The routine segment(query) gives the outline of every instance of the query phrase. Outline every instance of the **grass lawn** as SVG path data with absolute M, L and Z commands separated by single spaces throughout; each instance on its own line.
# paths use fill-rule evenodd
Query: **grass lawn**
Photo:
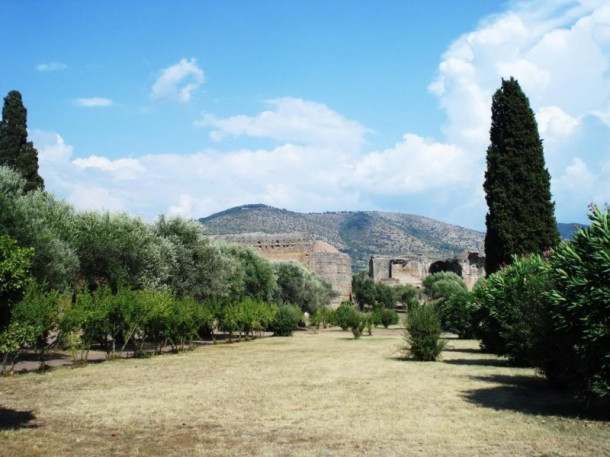
M 0 378 L 0 456 L 212 456 L 281 455 L 460 456 L 610 456 L 610 422 L 580 416 L 578 406 L 562 393 L 549 390 L 533 370 L 508 367 L 503 359 L 480 353 L 476 341 L 450 340 L 441 362 L 414 362 L 401 360 L 402 330 L 375 330 L 373 336 L 353 340 L 350 333 L 331 328 L 316 334 L 301 331 L 290 338 L 268 338 L 242 343 L 203 347 L 183 354 L 143 359 L 116 360 L 77 368 L 59 368 L 44 374 L 36 373 Z

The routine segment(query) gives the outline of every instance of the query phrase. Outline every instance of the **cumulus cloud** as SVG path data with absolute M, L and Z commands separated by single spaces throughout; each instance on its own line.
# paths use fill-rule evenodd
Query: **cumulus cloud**
M 47 134 L 47 146 L 39 147 L 45 182 L 49 172 L 65 196 L 80 206 L 125 209 L 152 219 L 160 212 L 199 217 L 240 204 L 258 202 L 300 211 L 348 209 L 384 209 L 400 195 L 409 211 L 484 230 L 485 203 L 482 188 L 489 135 L 491 98 L 503 78 L 516 76 L 535 110 L 547 157 L 559 221 L 582 221 L 588 202 L 602 203 L 610 198 L 610 125 L 610 6 L 596 0 L 551 2 L 537 0 L 525 3 L 513 3 L 508 11 L 484 19 L 474 30 L 457 38 L 442 56 L 436 77 L 429 87 L 446 114 L 443 138 L 426 138 L 409 131 L 392 148 L 371 151 L 366 141 L 369 130 L 356 120 L 351 120 L 322 103 L 295 98 L 279 98 L 268 101 L 266 109 L 254 115 L 238 114 L 222 118 L 209 113 L 195 123 L 208 129 L 218 148 L 185 155 L 164 154 L 112 159 L 95 156 L 71 159 L 72 151 L 59 135 Z M 195 59 L 184 60 L 162 71 L 152 90 L 151 97 L 188 102 L 193 91 L 203 83 L 204 76 Z M 222 150 L 226 139 L 235 137 L 272 139 L 276 144 L 269 148 Z
M 358 122 L 348 120 L 323 104 L 296 98 L 280 98 L 266 102 L 273 109 L 264 111 L 255 116 L 238 115 L 223 119 L 219 119 L 211 115 L 204 115 L 202 120 L 195 123 L 196 125 L 213 128 L 210 137 L 214 140 L 219 141 L 230 136 L 247 136 L 263 138 L 271 138 L 277 140 L 304 144 L 325 145 L 338 145 L 350 148 L 359 148 L 364 142 L 364 137 L 367 132 L 366 128 Z
M 76 105 L 84 107 L 106 107 L 111 106 L 114 104 L 112 100 L 106 98 L 96 97 L 90 98 L 79 98 L 73 101 Z
M 576 127 L 577 128 L 580 124 L 580 120 L 567 114 L 561 108 L 554 106 L 549 107 L 545 107 L 538 110 L 536 117 L 540 134 L 547 139 L 547 141 L 570 136 Z
M 162 70 L 160 75 L 152 87 L 151 96 L 154 99 L 169 99 L 185 103 L 189 103 L 193 91 L 197 89 L 204 81 L 204 71 L 197 65 L 197 61 L 194 57 L 189 60 L 183 58 L 176 64 Z
M 51 72 L 65 69 L 69 66 L 60 62 L 56 62 L 43 63 L 39 64 L 36 66 L 36 70 L 40 72 Z
M 610 6 L 605 2 L 596 0 L 588 1 L 566 0 L 556 2 L 537 1 L 514 3 L 508 11 L 484 19 L 475 30 L 456 39 L 444 54 L 438 69 L 438 74 L 428 89 L 439 98 L 440 106 L 446 111 L 447 119 L 444 129 L 445 141 L 478 156 L 471 164 L 482 177 L 485 166 L 485 152 L 489 139 L 491 97 L 500 85 L 501 79 L 513 76 L 518 79 L 535 112 L 545 147 L 546 157 L 550 158 L 554 197 L 557 202 L 557 215 L 560 220 L 576 203 L 567 183 L 571 181 L 583 182 L 582 175 L 577 175 L 578 164 L 584 165 L 588 171 L 599 167 L 594 155 L 581 153 L 590 149 L 590 145 L 580 133 L 583 118 L 594 115 L 605 121 L 609 118 L 610 92 Z M 580 200 L 579 211 L 583 216 L 587 203 Z M 573 163 L 574 151 L 582 154 L 578 162 Z M 580 199 L 585 200 L 585 187 L 580 187 Z M 610 142 L 610 130 L 601 135 Z M 572 152 L 568 155 L 567 146 Z
M 145 169 L 137 159 L 125 158 L 113 160 L 103 157 L 93 155 L 87 158 L 77 158 L 72 163 L 77 167 L 81 169 L 94 169 L 110 173 L 114 179 L 125 180 L 134 179 L 140 175 Z
M 370 191 L 391 195 L 419 193 L 441 188 L 446 188 L 456 184 L 469 181 L 471 174 L 463 151 L 455 145 L 441 143 L 412 134 L 406 134 L 401 143 L 396 144 L 393 148 L 378 152 L 368 153 L 356 164 L 352 178 L 357 185 Z

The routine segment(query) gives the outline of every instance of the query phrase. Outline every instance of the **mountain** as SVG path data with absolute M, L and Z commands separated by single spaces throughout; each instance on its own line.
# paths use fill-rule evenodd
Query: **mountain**
M 577 230 L 586 226 L 582 224 L 574 223 L 557 223 L 559 233 L 562 240 L 566 239 L 568 240 L 572 240 L 574 234 Z
M 341 251 L 351 256 L 354 270 L 367 269 L 369 260 L 372 255 L 390 255 L 425 254 L 442 257 L 455 255 L 466 250 L 483 253 L 484 233 L 449 224 L 425 217 L 399 213 L 370 211 L 310 213 L 297 213 L 260 204 L 235 207 L 209 216 L 200 220 L 209 235 L 219 235 L 260 232 L 271 233 L 308 232 L 313 238 L 328 242 Z

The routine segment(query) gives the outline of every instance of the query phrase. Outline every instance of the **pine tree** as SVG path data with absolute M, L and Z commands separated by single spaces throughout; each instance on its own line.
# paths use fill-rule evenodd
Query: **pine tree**
M 29 191 L 43 188 L 44 184 L 43 180 L 38 173 L 38 153 L 32 142 L 27 141 L 27 111 L 22 102 L 22 95 L 17 91 L 11 91 L 4 99 L 4 104 L 2 112 L 2 120 L 0 123 L 0 165 L 8 166 L 16 170 L 25 178 L 27 182 L 25 191 Z
M 536 120 L 528 99 L 521 89 L 517 80 L 511 77 L 508 81 L 502 80 L 502 87 L 495 92 L 492 101 L 492 123 L 490 133 L 491 143 L 487 151 L 487 167 L 484 186 L 488 208 L 486 219 L 487 232 L 485 239 L 486 271 L 489 276 L 505 264 L 509 264 L 513 255 L 522 255 L 530 253 L 540 253 L 557 245 L 559 238 L 550 189 L 550 175 L 545 166 L 542 142 L 539 136 Z

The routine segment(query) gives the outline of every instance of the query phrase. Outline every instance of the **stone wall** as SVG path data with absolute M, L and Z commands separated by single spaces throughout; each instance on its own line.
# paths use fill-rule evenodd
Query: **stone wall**
M 350 299 L 352 291 L 351 286 L 351 260 L 349 255 L 340 252 L 328 243 L 312 240 L 309 234 L 300 232 L 285 234 L 275 234 L 255 233 L 215 236 L 213 238 L 248 246 L 258 252 L 264 257 L 272 261 L 285 261 L 294 260 L 298 262 L 308 270 L 326 279 L 340 295 L 332 304 L 334 308 L 342 301 Z
M 478 280 L 485 277 L 484 258 L 477 253 L 465 252 L 452 258 L 444 259 L 422 255 L 392 256 L 372 256 L 369 262 L 369 276 L 375 280 L 391 285 L 402 284 L 409 284 L 420 287 L 424 278 L 430 274 L 442 271 L 452 271 L 462 277 L 469 289 L 472 289 Z

